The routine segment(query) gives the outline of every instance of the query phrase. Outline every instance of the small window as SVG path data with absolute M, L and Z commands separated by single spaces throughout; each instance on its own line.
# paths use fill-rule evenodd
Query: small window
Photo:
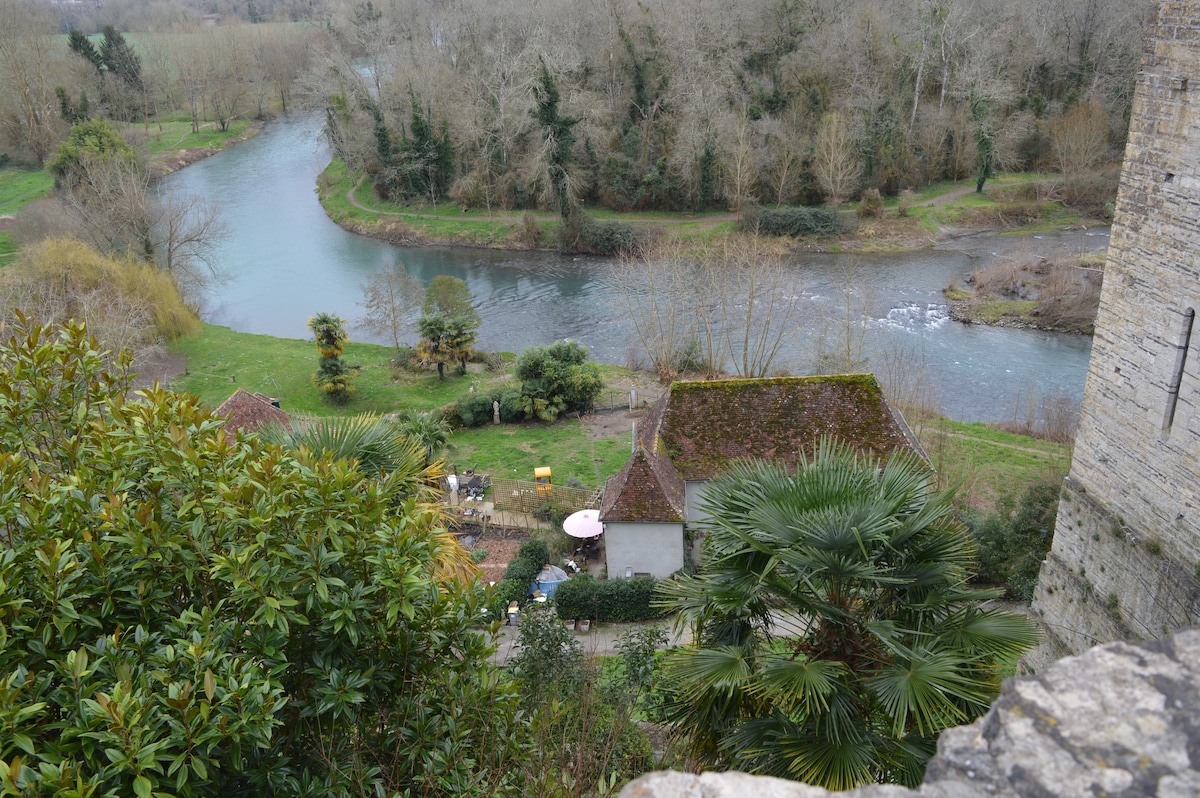
M 1176 344 L 1176 355 L 1174 368 L 1168 388 L 1167 404 L 1165 410 L 1162 427 L 1164 431 L 1169 430 L 1173 423 L 1179 392 L 1186 363 L 1195 314 L 1194 309 L 1188 307 L 1184 313 L 1182 328 Z

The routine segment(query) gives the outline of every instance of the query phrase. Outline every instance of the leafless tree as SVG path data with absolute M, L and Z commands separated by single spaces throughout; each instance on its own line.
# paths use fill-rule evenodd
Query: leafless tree
M 814 144 L 813 171 L 821 188 L 829 196 L 829 205 L 836 207 L 848 198 L 860 174 L 860 166 L 852 145 L 850 132 L 839 114 L 835 112 L 823 117 L 819 125 Z
M 66 48 L 53 37 L 54 23 L 41 5 L 27 0 L 0 0 L 0 142 L 29 157 L 40 167 L 53 149 L 66 126 L 59 117 L 59 105 L 54 89 L 64 73 L 62 56 L 55 46 Z
M 1104 159 L 1108 151 L 1108 127 L 1106 115 L 1098 102 L 1078 104 L 1050 124 L 1051 146 L 1062 176 L 1067 202 L 1073 202 L 1080 199 L 1079 180 L 1091 169 Z
M 151 203 L 149 229 L 158 266 L 171 275 L 185 300 L 195 305 L 199 304 L 202 294 L 211 284 L 225 277 L 216 258 L 218 246 L 227 238 L 228 229 L 216 204 L 200 196 L 172 192 L 160 196 Z
M 399 351 L 404 334 L 413 328 L 415 314 L 421 309 L 425 293 L 419 279 L 408 272 L 402 262 L 397 261 L 377 272 L 363 287 L 363 300 L 359 303 L 367 312 L 357 322 L 373 334 L 387 336 Z
M 796 326 L 796 301 L 801 291 L 799 274 L 784 258 L 767 250 L 756 236 L 734 236 L 699 246 L 676 240 L 661 242 L 652 249 L 625 260 L 619 284 L 638 336 L 656 373 L 666 381 L 685 368 L 716 374 L 730 368 L 743 377 L 769 376 L 777 358 Z

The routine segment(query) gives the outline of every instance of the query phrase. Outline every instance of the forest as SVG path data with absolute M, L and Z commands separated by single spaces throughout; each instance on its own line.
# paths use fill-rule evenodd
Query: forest
M 80 111 L 144 123 L 184 112 L 197 125 L 265 115 L 301 106 L 322 112 L 334 152 L 355 171 L 368 175 L 380 196 L 416 203 L 455 202 L 462 207 L 571 209 L 577 205 L 620 210 L 742 209 L 745 205 L 836 204 L 874 189 L 886 197 L 944 180 L 977 179 L 981 187 L 994 171 L 1058 171 L 1065 200 L 1100 207 L 1114 195 L 1117 170 L 1094 168 L 1117 160 L 1124 143 L 1147 3 L 1101 0 L 1037 3 L 1030 0 L 763 0 L 734 4 L 656 0 L 398 2 L 324 3 L 134 3 L 32 5 L 22 0 L 0 0 L 0 138 L 5 156 L 18 163 L 39 164 L 51 155 Z M 141 62 L 138 78 L 67 43 L 70 30 L 108 41 L 123 30 Z

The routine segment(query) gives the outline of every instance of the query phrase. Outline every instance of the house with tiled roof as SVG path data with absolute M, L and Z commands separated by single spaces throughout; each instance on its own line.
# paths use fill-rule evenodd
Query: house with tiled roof
M 833 376 L 687 381 L 673 383 L 637 426 L 634 453 L 619 473 L 607 481 L 599 515 L 605 529 L 606 566 L 609 577 L 641 575 L 667 576 L 684 566 L 684 526 L 704 524 L 702 506 L 705 487 L 735 460 L 768 459 L 783 462 L 793 469 L 810 456 L 823 438 L 840 439 L 859 451 L 884 460 L 899 450 L 929 461 L 901 414 L 889 406 L 873 374 Z
M 214 415 L 226 419 L 226 432 L 231 441 L 238 430 L 253 432 L 271 424 L 279 424 L 290 430 L 291 426 L 288 415 L 280 409 L 278 402 L 262 394 L 249 392 L 239 388 L 223 403 L 215 410 Z

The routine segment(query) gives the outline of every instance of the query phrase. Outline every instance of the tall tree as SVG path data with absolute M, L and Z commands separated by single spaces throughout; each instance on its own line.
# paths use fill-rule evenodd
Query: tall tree
M 360 303 L 366 313 L 358 323 L 373 334 L 387 336 L 398 351 L 401 347 L 401 340 L 405 333 L 413 327 L 413 314 L 423 305 L 425 292 L 418 278 L 408 272 L 402 262 L 398 261 L 380 270 L 363 286 L 363 299 Z
M 697 641 L 669 656 L 665 680 L 678 686 L 666 714 L 687 736 L 688 748 L 703 766 L 729 768 L 799 780 L 838 791 L 876 780 L 917 785 L 942 728 L 967 722 L 985 712 L 999 690 L 1002 669 L 1038 640 L 1030 619 L 979 605 L 1000 593 L 967 588 L 975 554 L 967 531 L 954 517 L 950 494 L 932 495 L 928 468 L 895 453 L 884 465 L 858 455 L 844 445 L 825 441 L 793 475 L 785 466 L 759 462 L 738 464 L 708 487 L 704 507 L 710 519 L 701 571 L 667 584 L 663 591 Z
M 355 389 L 351 382 L 356 373 L 355 369 L 346 365 L 342 359 L 345 344 L 349 339 L 345 326 L 345 320 L 333 314 L 320 313 L 308 319 L 308 327 L 314 336 L 320 358 L 319 369 L 312 376 L 312 381 L 334 405 L 348 403 Z
M 40 4 L 23 0 L 0 0 L 0 142 L 17 157 L 30 160 L 40 168 L 67 127 L 60 121 L 54 88 L 63 83 L 63 69 L 56 52 L 55 28 L 54 21 Z
M 540 70 L 538 80 L 533 87 L 535 103 L 534 115 L 541 127 L 543 142 L 542 154 L 548 182 L 554 199 L 564 223 L 569 223 L 578 208 L 570 170 L 573 161 L 574 129 L 579 122 L 579 118 L 561 114 L 559 109 L 560 93 L 556 79 L 551 73 L 543 58 L 539 58 Z

